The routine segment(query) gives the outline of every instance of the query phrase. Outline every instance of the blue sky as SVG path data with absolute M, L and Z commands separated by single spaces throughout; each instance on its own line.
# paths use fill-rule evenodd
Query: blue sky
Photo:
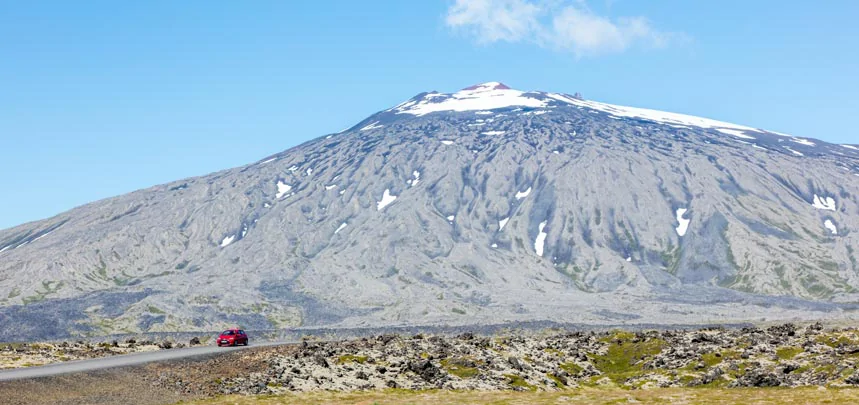
M 838 143 L 859 143 L 853 120 L 859 109 L 859 29 L 855 23 L 859 1 L 745 1 L 519 0 L 246 2 L 220 1 L 75 2 L 71 1 L 0 1 L 0 229 L 46 217 L 87 202 L 178 179 L 245 164 L 313 138 L 349 127 L 372 113 L 394 105 L 424 90 L 453 91 L 479 82 L 501 81 L 517 89 L 577 92 L 598 101 L 693 114 Z

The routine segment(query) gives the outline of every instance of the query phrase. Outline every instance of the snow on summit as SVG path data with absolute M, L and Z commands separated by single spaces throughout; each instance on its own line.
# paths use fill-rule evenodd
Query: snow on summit
M 580 109 L 585 108 L 596 114 L 605 113 L 616 119 L 627 118 L 642 119 L 668 125 L 679 126 L 691 126 L 713 130 L 744 139 L 756 139 L 748 133 L 759 133 L 770 132 L 755 128 L 706 118 L 676 113 L 602 103 L 564 94 L 533 91 L 527 92 L 513 89 L 499 82 L 488 82 L 468 87 L 451 94 L 434 92 L 427 93 L 400 104 L 388 111 L 397 114 L 406 114 L 421 116 L 441 111 L 462 112 L 472 111 L 476 114 L 493 114 L 492 110 L 512 107 L 543 108 L 553 104 L 562 103 L 572 105 Z M 538 115 L 548 111 L 526 112 L 522 114 Z
M 441 111 L 483 111 L 516 106 L 531 107 L 542 107 L 546 105 L 547 101 L 532 97 L 523 91 L 514 90 L 499 82 L 489 82 L 465 88 L 453 94 L 428 93 L 419 100 L 412 100 L 391 109 L 398 114 L 409 114 L 419 116 Z

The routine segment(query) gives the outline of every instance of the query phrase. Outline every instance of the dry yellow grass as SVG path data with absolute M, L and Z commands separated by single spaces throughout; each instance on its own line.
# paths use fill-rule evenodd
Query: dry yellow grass
M 559 392 L 475 392 L 390 390 L 378 392 L 355 392 L 351 393 L 317 392 L 255 397 L 229 396 L 192 402 L 193 405 L 281 405 L 285 404 L 320 405 L 449 405 L 459 404 L 480 405 L 540 405 L 573 404 L 723 404 L 749 405 L 760 404 L 859 404 L 859 389 L 829 389 L 813 387 L 797 388 L 723 389 L 693 388 L 672 388 L 634 391 L 609 388 L 596 388 L 576 389 Z

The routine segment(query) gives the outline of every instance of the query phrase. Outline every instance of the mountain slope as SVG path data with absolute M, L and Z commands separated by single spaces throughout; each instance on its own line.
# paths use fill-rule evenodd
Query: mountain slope
M 486 83 L 451 94 L 423 93 L 391 109 L 379 112 L 344 132 L 320 138 L 246 166 L 168 184 L 89 204 L 51 218 L 0 232 L 0 325 L 29 328 L 35 336 L 218 328 L 235 322 L 249 328 L 325 325 L 443 324 L 542 319 L 600 324 L 626 321 L 666 323 L 787 318 L 851 317 L 858 285 L 854 229 L 859 229 L 859 147 L 791 137 L 762 130 L 695 117 L 599 103 L 563 94 L 515 91 L 499 83 Z

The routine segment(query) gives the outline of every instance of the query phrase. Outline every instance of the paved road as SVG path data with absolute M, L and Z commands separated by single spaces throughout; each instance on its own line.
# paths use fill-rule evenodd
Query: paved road
M 291 343 L 292 342 L 275 342 L 271 343 L 258 344 L 251 346 L 225 347 L 209 346 L 162 350 L 121 355 L 92 359 L 63 362 L 41 366 L 7 370 L 0 371 L 0 381 L 44 377 L 62 374 L 91 371 L 110 368 L 137 365 L 153 362 L 217 353 L 223 353 L 255 347 L 268 346 Z

